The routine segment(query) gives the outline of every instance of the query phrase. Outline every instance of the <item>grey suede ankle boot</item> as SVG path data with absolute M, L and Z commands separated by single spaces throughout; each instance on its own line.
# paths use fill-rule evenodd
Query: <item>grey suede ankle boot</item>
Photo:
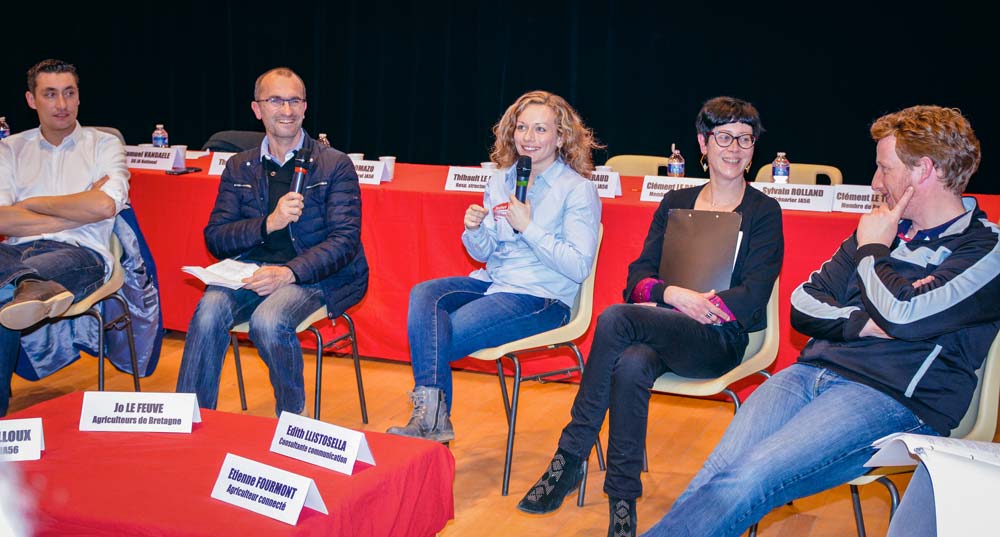
M 445 400 L 443 391 L 438 388 L 418 386 L 409 395 L 413 405 L 413 410 L 409 422 L 404 426 L 394 426 L 387 429 L 387 433 L 430 440 L 438 442 L 448 442 L 454 439 L 454 432 Z

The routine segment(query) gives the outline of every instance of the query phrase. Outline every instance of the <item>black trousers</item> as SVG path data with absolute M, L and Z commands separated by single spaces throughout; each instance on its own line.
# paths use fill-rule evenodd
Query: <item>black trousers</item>
M 735 367 L 741 361 L 748 339 L 735 322 L 719 325 L 704 325 L 673 309 L 640 305 L 619 304 L 609 307 L 599 316 L 593 344 L 571 412 L 571 421 L 562 432 L 559 448 L 585 458 L 593 447 L 607 411 L 609 416 L 608 466 L 604 489 L 609 496 L 632 499 L 642 496 L 642 487 L 640 477 L 646 438 L 650 389 L 656 378 L 668 371 L 687 377 L 700 378 L 716 377 Z

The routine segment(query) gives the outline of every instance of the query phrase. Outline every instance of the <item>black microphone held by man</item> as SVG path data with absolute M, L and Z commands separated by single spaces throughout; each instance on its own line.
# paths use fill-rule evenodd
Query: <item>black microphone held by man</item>
M 304 147 L 298 151 L 295 158 L 295 164 L 293 176 L 291 183 L 291 191 L 297 193 L 301 194 L 303 189 L 308 166 L 311 156 L 311 151 Z

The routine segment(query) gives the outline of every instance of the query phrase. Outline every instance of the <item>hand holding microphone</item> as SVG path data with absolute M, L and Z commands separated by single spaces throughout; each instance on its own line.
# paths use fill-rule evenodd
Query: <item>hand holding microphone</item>
M 526 205 L 526 198 L 529 179 L 532 167 L 531 157 L 525 156 L 519 156 L 516 163 L 516 170 L 515 193 L 510 202 L 507 217 L 508 221 L 514 229 L 515 233 L 520 233 L 530 222 L 530 205 Z

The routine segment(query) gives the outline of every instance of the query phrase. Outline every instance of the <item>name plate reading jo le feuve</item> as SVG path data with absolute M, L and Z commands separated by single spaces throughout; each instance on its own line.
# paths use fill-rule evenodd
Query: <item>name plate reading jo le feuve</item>
M 833 204 L 833 211 L 841 212 L 860 213 L 868 213 L 872 211 L 873 206 L 879 206 L 884 202 L 883 195 L 875 191 L 869 185 L 846 185 L 842 184 L 835 186 L 835 198 Z
M 211 163 L 209 168 L 208 175 L 215 176 L 220 176 L 224 170 L 229 159 L 237 153 L 231 152 L 213 152 L 211 156 Z
M 363 433 L 324 422 L 307 418 L 288 412 L 282 412 L 271 445 L 271 451 L 349 475 L 353 473 L 355 459 L 375 466 L 375 462 Z
M 177 146 L 164 148 L 129 145 L 125 147 L 126 153 L 126 163 L 128 167 L 139 169 L 167 170 L 186 167 L 186 146 Z
M 79 431 L 150 432 L 191 433 L 192 423 L 201 421 L 200 414 L 195 394 L 186 393 L 124 392 L 85 392 L 81 413 Z
M 832 212 L 833 206 L 835 187 L 830 185 L 779 184 L 751 182 L 750 185 L 777 201 L 783 210 L 804 210 L 822 212 Z
M 25 418 L 27 419 L 0 420 L 0 461 L 17 461 L 36 460 L 40 459 L 41 453 L 45 448 L 41 418 Z
M 384 181 L 389 181 L 388 172 L 384 161 L 360 160 L 352 161 L 359 179 L 359 184 L 370 184 L 377 185 Z
M 303 505 L 324 514 L 328 514 L 327 508 L 313 480 L 309 478 L 229 453 L 225 458 L 211 494 L 212 498 L 258 513 L 291 525 L 296 525 Z
M 612 198 L 622 195 L 620 176 L 619 172 L 610 171 L 595 171 L 591 172 L 590 179 L 596 185 L 599 196 L 605 198 Z
M 466 167 L 450 166 L 444 190 L 460 191 L 484 192 L 488 183 L 494 176 L 494 174 L 501 173 L 499 170 L 494 170 L 477 167 Z
M 645 201 L 660 202 L 666 193 L 670 191 L 702 185 L 708 181 L 707 179 L 679 177 L 645 176 L 643 180 L 643 184 L 640 196 L 640 201 Z

